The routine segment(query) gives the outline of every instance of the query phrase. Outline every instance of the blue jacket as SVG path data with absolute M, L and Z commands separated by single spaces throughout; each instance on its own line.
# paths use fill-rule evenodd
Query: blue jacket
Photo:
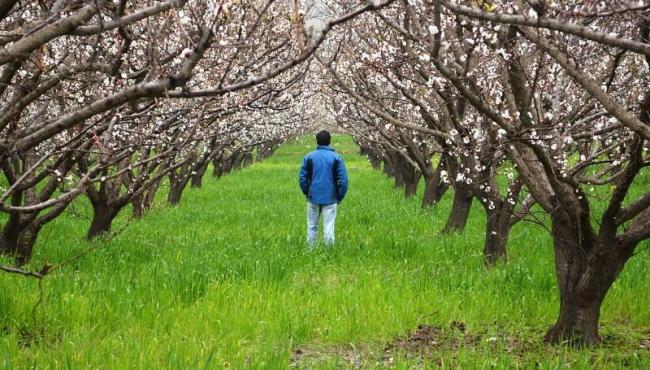
M 312 203 L 326 205 L 341 202 L 347 193 L 348 185 L 347 171 L 342 157 L 338 154 L 329 146 L 318 146 L 316 150 L 309 153 L 303 159 L 299 175 L 299 183 L 302 191 Z

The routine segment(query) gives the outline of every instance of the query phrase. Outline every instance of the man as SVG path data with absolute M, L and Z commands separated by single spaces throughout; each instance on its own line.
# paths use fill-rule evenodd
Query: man
M 332 245 L 334 241 L 334 228 L 337 206 L 345 197 L 348 186 L 347 172 L 342 157 L 330 146 L 331 136 L 328 131 L 323 130 L 316 135 L 317 149 L 306 155 L 303 160 L 299 175 L 299 183 L 302 191 L 307 198 L 307 242 L 311 247 L 316 243 L 318 234 L 318 224 L 321 213 L 323 217 L 323 238 L 326 245 Z

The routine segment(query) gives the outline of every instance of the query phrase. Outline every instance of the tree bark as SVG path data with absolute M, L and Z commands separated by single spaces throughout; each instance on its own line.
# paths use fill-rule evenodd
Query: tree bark
M 168 195 L 167 200 L 170 205 L 177 205 L 179 204 L 184 190 L 186 186 L 189 181 L 189 177 L 183 175 L 183 178 L 172 181 L 170 181 L 170 189 Z
M 242 167 L 243 160 L 245 155 L 242 151 L 238 151 L 233 155 L 231 165 L 228 171 L 228 172 L 233 171 L 240 170 Z
M 394 186 L 395 188 L 399 188 L 404 187 L 405 183 L 405 178 L 404 180 L 403 172 L 399 168 L 395 168 L 393 172 L 394 180 Z
M 505 261 L 507 257 L 507 243 L 511 226 L 510 222 L 512 214 L 509 207 L 504 207 L 503 203 L 501 200 L 491 211 L 488 204 L 486 208 L 487 223 L 486 221 L 486 232 L 484 244 L 484 260 L 486 265 L 490 266 L 501 260 Z
M 422 208 L 426 208 L 430 207 L 440 201 L 440 200 L 449 187 L 449 185 L 441 180 L 441 168 L 440 166 L 434 171 L 432 171 L 428 174 L 423 174 L 425 183 L 424 192 L 422 202 Z
M 212 176 L 215 177 L 219 178 L 222 176 L 223 172 L 223 163 L 222 163 L 224 159 L 220 156 L 216 157 L 212 160 L 213 167 L 213 171 Z
M 151 183 L 147 190 L 140 195 L 132 199 L 131 202 L 133 206 L 133 213 L 135 218 L 139 219 L 143 217 L 153 206 L 155 199 L 155 195 L 157 191 L 162 180 L 161 178 Z
M 102 204 L 92 204 L 93 208 L 93 216 L 90 227 L 89 227 L 86 238 L 87 240 L 91 240 L 98 236 L 106 234 L 111 230 L 112 222 L 119 212 L 122 207 L 115 207 Z
M 381 167 L 381 158 L 378 156 L 373 155 L 368 157 L 372 168 L 375 170 L 379 170 Z
M 393 177 L 395 173 L 395 166 L 393 162 L 393 160 L 388 152 L 385 152 L 382 158 L 384 164 L 383 168 L 383 172 L 389 177 Z
M 32 225 L 25 225 L 23 228 L 19 229 L 3 231 L 3 233 L 0 237 L 0 253 L 5 255 L 14 256 L 17 264 L 22 265 L 26 264 L 31 259 L 33 248 L 37 239 L 38 234 L 42 225 L 34 224 Z
M 3 233 L 0 237 L 0 253 L 4 255 L 8 255 L 8 256 L 16 254 L 18 249 L 17 244 L 18 246 L 18 234 L 11 232 L 3 231 Z
M 567 217 L 552 215 L 552 231 L 555 253 L 555 264 L 560 296 L 560 312 L 557 321 L 548 331 L 544 337 L 545 341 L 553 343 L 566 342 L 578 345 L 592 345 L 601 342 L 598 325 L 601 305 L 608 291 L 633 253 L 635 245 L 624 245 L 618 239 L 605 240 L 599 239 L 594 245 L 589 245 L 589 240 L 585 240 L 581 235 L 579 225 Z
M 454 198 L 451 212 L 443 232 L 445 234 L 456 232 L 462 232 L 467 222 L 472 202 L 474 197 L 469 187 L 458 182 L 454 187 Z
M 372 168 L 376 170 L 381 169 L 382 157 L 377 149 L 370 147 L 360 147 L 360 154 L 367 157 Z
M 40 230 L 42 225 L 37 224 L 33 225 L 29 225 L 20 235 L 17 242 L 17 246 L 16 263 L 19 265 L 23 265 L 29 262 L 32 256 L 33 248 L 35 244 Z
M 194 188 L 200 188 L 202 185 L 202 179 L 207 169 L 208 162 L 206 160 L 206 163 L 199 166 L 191 178 L 191 187 Z
M 242 169 L 248 167 L 253 164 L 254 160 L 254 158 L 252 152 L 248 151 L 242 155 L 241 167 Z
M 404 182 L 404 194 L 406 198 L 409 198 L 415 196 L 417 192 L 417 186 L 419 182 L 421 175 L 420 171 L 416 168 L 408 163 L 404 162 L 402 169 L 402 175 Z
M 138 219 L 140 219 L 145 215 L 146 211 L 145 204 L 144 206 L 145 198 L 145 194 L 141 194 L 139 195 L 134 197 L 131 201 L 131 203 L 133 207 L 133 216 Z

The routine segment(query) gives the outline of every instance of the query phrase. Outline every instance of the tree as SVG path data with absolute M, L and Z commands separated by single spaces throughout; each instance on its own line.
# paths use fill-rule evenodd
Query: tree
M 548 8 L 541 2 L 523 5 L 495 3 L 489 10 L 471 9 L 450 1 L 439 1 L 436 6 L 444 5 L 449 12 L 447 16 L 474 30 L 481 30 L 473 42 L 478 43 L 483 54 L 480 62 L 484 69 L 498 71 L 496 80 L 484 75 L 476 84 L 463 80 L 453 65 L 439 57 L 432 59 L 434 65 L 466 100 L 501 129 L 511 142 L 507 149 L 508 157 L 516 166 L 520 178 L 538 203 L 550 216 L 557 278 L 560 295 L 560 313 L 557 321 L 544 338 L 552 342 L 568 340 L 586 344 L 599 343 L 598 323 L 601 306 L 607 292 L 640 242 L 650 237 L 650 192 L 635 196 L 629 192 L 635 178 L 650 162 L 644 148 L 647 132 L 650 101 L 645 45 L 624 36 L 612 36 L 614 29 L 622 33 L 640 30 L 641 40 L 647 40 L 647 19 L 639 15 L 648 8 L 589 9 L 557 4 Z M 596 185 L 610 184 L 605 211 L 601 215 L 595 212 L 590 195 Z M 573 22 L 563 22 L 563 18 L 571 16 L 583 19 L 595 18 L 600 31 L 594 32 Z M 507 26 L 483 22 L 485 20 L 508 24 Z M 454 42 L 447 39 L 443 48 Z M 493 10 L 506 10 L 510 15 Z M 504 60 L 499 67 L 495 60 Z

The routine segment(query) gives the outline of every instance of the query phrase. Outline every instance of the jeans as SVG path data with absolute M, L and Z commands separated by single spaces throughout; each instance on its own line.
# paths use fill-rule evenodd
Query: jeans
M 314 246 L 316 244 L 318 237 L 318 224 L 321 213 L 323 217 L 323 238 L 326 245 L 332 245 L 335 239 L 334 235 L 334 231 L 337 203 L 326 205 L 315 204 L 308 201 L 307 206 L 307 241 L 310 246 Z

